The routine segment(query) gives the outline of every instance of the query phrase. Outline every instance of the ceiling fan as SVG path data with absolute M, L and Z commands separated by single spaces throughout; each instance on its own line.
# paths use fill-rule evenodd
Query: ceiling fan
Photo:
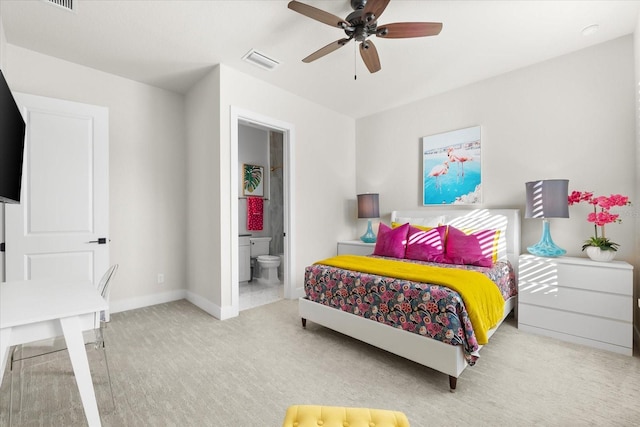
M 384 38 L 407 38 L 431 36 L 439 34 L 442 28 L 442 23 L 422 22 L 404 22 L 379 25 L 378 19 L 391 0 L 350 0 L 350 5 L 355 10 L 344 19 L 330 13 L 298 1 L 293 0 L 288 3 L 288 8 L 315 20 L 343 30 L 347 37 L 340 39 L 325 46 L 303 59 L 304 63 L 310 63 L 340 48 L 353 39 L 360 44 L 360 54 L 366 66 L 371 73 L 379 71 L 381 67 L 378 53 L 374 43 L 367 38 L 373 35 Z

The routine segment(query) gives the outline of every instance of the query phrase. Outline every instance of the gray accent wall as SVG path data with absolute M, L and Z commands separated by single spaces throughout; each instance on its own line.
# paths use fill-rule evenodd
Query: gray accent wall
M 270 254 L 277 255 L 284 253 L 284 243 L 283 239 L 284 227 L 284 185 L 283 178 L 284 174 L 283 163 L 283 134 L 275 131 L 269 131 L 270 176 L 268 212 L 269 222 L 269 233 L 272 238 L 270 245 Z

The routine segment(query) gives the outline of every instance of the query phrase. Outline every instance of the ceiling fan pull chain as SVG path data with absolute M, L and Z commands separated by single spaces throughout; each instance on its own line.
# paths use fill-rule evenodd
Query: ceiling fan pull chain
M 357 48 L 357 44 L 355 42 L 354 44 L 354 80 L 357 80 L 357 62 L 356 58 L 357 56 L 356 52 Z

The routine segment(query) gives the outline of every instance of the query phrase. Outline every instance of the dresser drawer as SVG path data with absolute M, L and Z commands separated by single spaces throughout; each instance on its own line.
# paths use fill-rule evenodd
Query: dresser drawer
M 633 272 L 629 269 L 607 268 L 580 265 L 558 264 L 558 281 L 564 287 L 570 287 L 600 292 L 614 293 L 631 296 L 633 292 L 631 284 Z
M 563 340 L 629 355 L 633 354 L 633 267 L 624 261 L 598 262 L 584 258 L 570 257 L 546 258 L 524 254 L 519 256 L 518 309 L 518 325 L 522 330 L 552 337 Z
M 633 340 L 632 323 L 613 320 L 594 316 L 562 311 L 520 303 L 518 309 L 518 324 L 526 325 L 566 334 L 586 339 L 609 343 L 628 348 L 632 348 Z
M 526 255 L 521 255 L 519 262 L 519 286 L 524 289 L 532 284 L 542 286 L 558 286 L 569 287 L 607 293 L 614 293 L 631 296 L 633 292 L 632 282 L 633 278 L 633 268 L 628 264 L 621 261 L 606 263 L 591 261 L 586 259 L 566 257 L 554 258 L 545 258 Z
M 633 317 L 633 302 L 631 296 L 578 289 L 564 286 L 564 280 L 561 286 L 522 286 L 519 295 L 519 303 L 534 305 L 555 309 L 623 321 L 630 321 Z

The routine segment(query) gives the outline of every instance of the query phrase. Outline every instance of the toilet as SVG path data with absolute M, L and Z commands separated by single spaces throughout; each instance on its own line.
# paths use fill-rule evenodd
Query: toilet
M 269 245 L 272 237 L 253 237 L 249 239 L 251 244 L 250 251 L 250 255 L 252 259 L 256 259 L 260 272 L 257 278 L 258 282 L 266 284 L 280 284 L 278 276 L 278 268 L 281 264 L 280 257 L 278 256 L 269 255 Z
M 284 254 L 282 253 L 278 254 L 278 255 L 280 259 L 280 265 L 278 268 L 278 274 L 280 278 L 284 277 Z

